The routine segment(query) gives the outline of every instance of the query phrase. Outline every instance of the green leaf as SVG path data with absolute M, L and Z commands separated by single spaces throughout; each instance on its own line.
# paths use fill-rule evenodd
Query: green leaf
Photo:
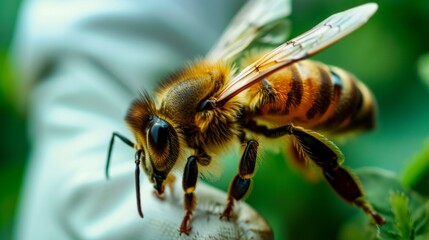
M 386 219 L 386 224 L 382 226 L 378 226 L 372 223 L 369 218 L 361 213 L 359 218 L 354 218 L 344 226 L 340 233 L 340 239 L 350 239 L 349 236 L 356 234 L 363 239 L 424 239 L 423 237 L 428 234 L 428 213 L 425 199 L 421 196 L 403 186 L 398 177 L 393 173 L 382 169 L 372 168 L 364 168 L 356 171 L 358 177 L 366 194 L 366 198 L 376 211 L 382 215 Z
M 411 210 L 409 207 L 409 200 L 407 196 L 402 192 L 392 192 L 390 199 L 390 206 L 391 204 L 393 214 L 395 218 L 393 224 L 398 234 L 401 239 L 414 239 L 414 232 L 413 221 L 411 218 Z
M 418 61 L 418 72 L 420 77 L 425 84 L 429 87 L 429 54 L 425 54 L 421 56 Z
M 427 197 L 429 196 L 429 139 L 425 143 L 423 148 L 420 154 L 415 157 L 407 167 L 404 172 L 402 179 L 402 183 L 406 186 Z

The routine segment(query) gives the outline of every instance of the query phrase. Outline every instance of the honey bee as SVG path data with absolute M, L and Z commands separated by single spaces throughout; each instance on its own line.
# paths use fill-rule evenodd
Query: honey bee
M 245 196 L 251 186 L 258 157 L 259 139 L 287 137 L 292 160 L 302 164 L 309 162 L 320 168 L 323 175 L 335 192 L 347 202 L 360 208 L 378 224 L 385 224 L 384 220 L 364 198 L 364 193 L 356 176 L 341 166 L 344 156 L 337 146 L 325 136 L 342 134 L 358 130 L 371 130 L 375 124 L 375 100 L 366 86 L 345 70 L 306 59 L 331 45 L 363 25 L 377 11 L 377 4 L 369 3 L 332 15 L 305 33 L 262 54 L 253 48 L 254 42 L 259 41 L 275 28 L 284 25 L 286 12 L 279 12 L 278 8 L 264 6 L 265 1 L 253 1 L 253 8 L 264 9 L 263 16 L 252 22 L 244 21 L 250 8 L 241 11 L 225 34 L 205 58 L 180 69 L 160 84 L 154 97 L 144 91 L 129 107 L 125 120 L 135 138 L 135 143 L 118 133 L 113 132 L 108 151 L 106 170 L 107 177 L 113 143 L 116 137 L 135 149 L 137 206 L 139 215 L 143 217 L 140 201 L 139 182 L 140 166 L 154 186 L 156 195 L 162 197 L 166 187 L 174 180 L 172 170 L 183 168 L 184 216 L 179 229 L 180 233 L 190 234 L 191 228 L 191 218 L 196 205 L 195 189 L 198 177 L 213 161 L 220 161 L 214 157 L 234 142 L 242 143 L 243 150 L 237 174 L 231 182 L 225 208 L 220 218 L 229 220 L 233 215 L 234 204 Z M 275 17 L 269 18 L 270 12 L 275 12 Z

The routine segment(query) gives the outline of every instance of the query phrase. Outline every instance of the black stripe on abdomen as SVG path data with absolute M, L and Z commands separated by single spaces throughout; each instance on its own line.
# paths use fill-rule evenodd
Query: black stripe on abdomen
M 294 107 L 299 106 L 302 100 L 303 90 L 303 85 L 301 77 L 299 74 L 298 70 L 296 65 L 291 65 L 290 68 L 292 73 L 291 86 L 290 90 L 287 95 L 286 108 L 285 106 L 284 114 L 289 114 L 289 111 L 290 107 Z
M 357 106 L 362 102 L 362 95 L 359 89 L 350 75 L 347 79 L 341 78 L 338 74 L 331 70 L 331 76 L 334 81 L 334 93 L 339 95 L 339 96 L 336 108 L 332 116 L 327 119 L 322 125 L 326 128 L 328 128 L 332 131 L 336 131 L 340 130 L 339 126 L 350 117 L 354 115 L 358 109 L 357 110 Z M 344 84 L 348 84 L 348 88 L 344 89 Z M 341 127 L 346 127 L 345 125 Z
M 332 83 L 331 79 L 332 75 L 322 67 L 318 67 L 320 80 L 321 81 L 317 96 L 314 100 L 314 101 L 310 109 L 307 111 L 306 116 L 308 120 L 314 118 L 316 114 L 318 114 L 322 115 L 326 112 L 329 107 L 331 103 L 331 97 L 333 93 Z

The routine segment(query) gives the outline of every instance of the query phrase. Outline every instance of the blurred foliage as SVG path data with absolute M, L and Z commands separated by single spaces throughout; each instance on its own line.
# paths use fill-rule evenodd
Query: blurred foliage
M 429 162 L 429 153 L 426 147 L 419 156 L 412 161 L 406 169 L 402 180 L 393 173 L 381 169 L 367 168 L 358 170 L 358 175 L 366 192 L 366 196 L 369 202 L 373 205 L 375 209 L 385 217 L 387 223 L 382 226 L 376 226 L 368 223 L 368 220 L 360 216 L 354 218 L 342 226 L 340 234 L 340 239 L 422 239 L 428 239 L 429 235 L 429 192 L 427 191 L 428 185 L 426 184 L 429 177 L 429 168 L 425 167 L 421 168 L 415 166 L 426 166 Z M 424 191 L 420 191 L 422 186 L 425 186 Z
M 425 54 L 429 52 L 429 1 L 413 0 L 384 0 L 378 1 L 379 10 L 369 22 L 357 31 L 313 58 L 343 68 L 356 75 L 371 88 L 378 101 L 379 111 L 378 130 L 363 134 L 338 144 L 346 156 L 345 165 L 353 169 L 358 169 L 357 173 L 367 194 L 369 201 L 389 220 L 389 224 L 379 228 L 370 224 L 367 216 L 354 206 L 350 206 L 337 196 L 325 182 L 310 183 L 301 175 L 292 169 L 281 153 L 267 153 L 259 165 L 255 178 L 253 192 L 246 201 L 260 211 L 273 227 L 276 239 L 369 239 L 373 238 L 393 239 L 400 236 L 406 238 L 410 236 L 416 239 L 428 239 L 427 218 L 429 209 L 428 196 L 428 144 L 422 145 L 429 134 L 429 102 L 428 79 L 429 59 Z M 20 1 L 0 1 L 0 123 L 3 127 L 0 143 L 0 180 L 4 183 L 0 191 L 0 239 L 9 239 L 16 207 L 25 160 L 28 153 L 28 146 L 25 135 L 25 117 L 19 114 L 12 104 L 11 76 L 6 55 L 9 48 L 17 10 Z M 364 3 L 365 1 L 347 1 L 295 0 L 293 4 L 293 10 L 290 18 L 292 26 L 291 38 L 309 29 L 322 20 L 333 13 Z M 228 189 L 229 182 L 236 173 L 238 161 L 232 158 L 226 160 L 225 174 L 215 185 L 224 190 Z M 386 170 L 359 169 L 364 166 L 379 167 Z M 423 148 L 422 155 L 412 157 Z
M 418 69 L 420 77 L 422 80 L 426 85 L 429 89 L 429 54 L 427 53 L 423 55 L 422 55 L 419 60 L 418 63 Z
M 11 239 L 11 232 L 15 211 L 17 205 L 24 165 L 28 150 L 28 146 L 25 135 L 26 129 L 24 116 L 18 113 L 13 104 L 13 92 L 11 88 L 11 75 L 10 64 L 7 58 L 7 54 L 9 49 L 9 44 L 12 38 L 12 34 L 15 23 L 15 19 L 20 1 L 13 1 L 9 0 L 0 2 L 0 126 L 2 126 L 2 136 L 0 140 L 0 154 L 1 158 L 0 165 L 0 182 L 3 182 L 0 192 L 0 239 Z
M 396 233 L 397 238 L 404 239 L 415 239 L 416 224 L 411 215 L 412 210 L 410 209 L 408 196 L 401 192 L 392 192 L 390 199 L 390 204 L 394 217 L 393 223 L 394 229 Z M 424 226 L 425 222 L 426 224 L 425 218 L 419 226 Z
M 429 138 L 424 145 L 423 149 L 420 154 L 417 155 L 406 168 L 404 174 L 402 178 L 402 182 L 406 187 L 414 189 L 417 192 L 425 196 L 429 197 Z

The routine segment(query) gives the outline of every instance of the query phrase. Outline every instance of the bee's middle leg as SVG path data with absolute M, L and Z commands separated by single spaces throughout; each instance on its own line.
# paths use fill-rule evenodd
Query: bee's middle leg
M 223 212 L 220 217 L 221 219 L 225 219 L 229 220 L 232 216 L 234 204 L 234 202 L 243 198 L 246 194 L 250 188 L 251 184 L 251 180 L 254 175 L 254 173 L 256 162 L 257 151 L 259 144 L 256 140 L 248 140 L 245 149 L 239 164 L 239 168 L 238 173 L 231 182 L 228 194 L 227 204 Z

